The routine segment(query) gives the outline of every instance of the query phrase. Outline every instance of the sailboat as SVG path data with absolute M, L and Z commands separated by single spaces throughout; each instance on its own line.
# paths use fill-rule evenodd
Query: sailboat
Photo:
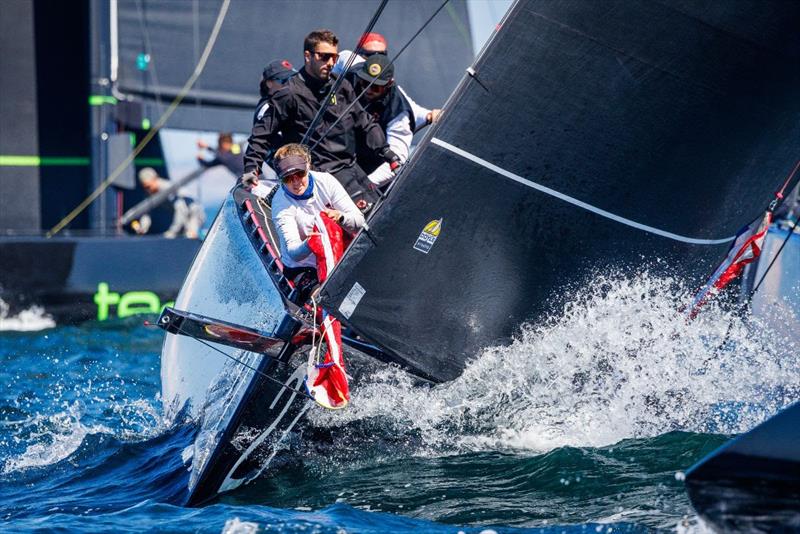
M 159 0 L 84 0 L 47 6 L 33 0 L 23 0 L 3 6 L 0 46 L 10 60 L 0 64 L 0 93 L 7 104 L 0 109 L 0 296 L 0 317 L 20 312 L 38 305 L 58 323 L 111 319 L 144 312 L 157 314 L 163 304 L 174 300 L 201 241 L 134 235 L 121 216 L 148 196 L 136 180 L 137 171 L 149 166 L 174 183 L 197 169 L 196 140 L 215 140 L 219 132 L 231 132 L 246 139 L 257 101 L 260 72 L 273 59 L 286 59 L 298 66 L 301 62 L 303 37 L 315 26 L 333 28 L 343 43 L 355 43 L 379 3 L 360 0 L 318 2 L 287 0 L 174 2 Z M 436 20 L 437 31 L 418 37 L 412 50 L 398 61 L 404 87 L 423 106 L 438 107 L 448 96 L 473 57 L 468 6 L 464 0 L 454 0 Z M 383 33 L 393 47 L 400 47 L 440 3 L 430 0 L 390 1 L 376 30 Z M 217 168 L 187 187 L 187 193 L 206 208 L 210 222 L 236 178 Z M 168 210 L 152 214 L 152 235 L 166 231 L 172 218 Z M 205 47 L 209 48 L 208 60 L 190 88 L 182 90 L 201 63 Z M 125 163 L 136 147 L 155 133 L 132 162 Z M 82 212 L 79 208 L 93 191 L 102 191 Z M 103 183 L 121 169 L 105 191 Z M 162 128 L 157 127 L 166 113 L 171 113 Z M 212 31 L 219 20 L 219 33 Z
M 598 273 L 670 273 L 690 285 L 702 282 L 726 253 L 741 226 L 759 216 L 800 152 L 800 114 L 797 25 L 800 21 L 800 4 L 783 2 L 694 4 L 677 1 L 591 2 L 517 0 L 447 102 L 440 121 L 430 128 L 392 187 L 321 288 L 318 302 L 357 335 L 344 341 L 360 351 L 434 383 L 455 379 L 483 347 L 507 342 L 524 321 L 541 321 L 593 283 Z M 272 459 L 292 440 L 306 410 L 316 409 L 303 388 L 309 332 L 314 329 L 314 302 L 298 300 L 299 291 L 283 273 L 267 200 L 236 187 L 227 199 L 189 273 L 174 307 L 165 310 L 158 322 L 167 332 L 162 355 L 162 393 L 168 415 L 188 414 L 197 419 L 198 435 L 191 452 L 191 475 L 185 503 L 196 505 L 268 473 Z

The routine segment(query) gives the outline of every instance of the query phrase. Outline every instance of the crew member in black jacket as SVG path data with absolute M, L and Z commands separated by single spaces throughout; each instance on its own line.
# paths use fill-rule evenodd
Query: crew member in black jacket
M 338 57 L 338 39 L 330 30 L 315 30 L 307 36 L 304 43 L 304 67 L 283 86 L 272 95 L 270 106 L 258 125 L 254 126 L 245 155 L 245 171 L 242 179 L 245 184 L 257 183 L 259 171 L 265 156 L 283 144 L 301 142 L 335 80 L 330 72 Z M 336 93 L 331 96 L 327 109 L 307 142 L 311 147 L 319 140 L 312 153 L 312 168 L 334 174 L 361 209 L 367 211 L 379 197 L 375 188 L 356 161 L 356 138 L 362 139 L 368 150 L 387 162 L 394 163 L 398 158 L 388 147 L 383 130 L 358 102 L 349 107 L 357 97 L 349 81 L 343 80 Z M 341 117 L 336 126 L 327 131 Z

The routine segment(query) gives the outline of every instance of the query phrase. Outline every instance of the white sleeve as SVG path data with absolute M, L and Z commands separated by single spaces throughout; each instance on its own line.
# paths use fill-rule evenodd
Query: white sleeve
M 338 60 L 334 65 L 331 72 L 337 76 L 340 76 L 345 73 L 345 68 L 346 64 L 353 52 L 349 50 L 342 50 L 339 54 Z M 364 59 L 360 55 L 356 55 L 350 67 L 351 68 L 364 62 Z
M 400 90 L 410 106 L 415 119 L 415 130 L 418 130 L 428 125 L 427 116 L 432 110 L 421 106 L 414 101 L 402 88 L 398 86 Z
M 365 220 L 363 215 L 339 181 L 332 175 L 330 180 L 326 180 L 326 185 L 329 185 L 330 197 L 330 202 L 333 208 L 339 211 L 343 214 L 342 226 L 347 230 L 354 233 L 364 226 Z
M 261 120 L 266 113 L 270 106 L 269 107 L 269 102 L 267 102 L 262 105 L 262 107 L 258 110 L 257 115 L 257 120 Z
M 408 158 L 413 135 L 410 125 L 410 120 L 407 113 L 402 113 L 388 124 L 386 130 L 386 137 L 388 144 L 391 149 L 398 157 L 401 164 L 405 163 Z M 394 174 L 390 167 L 389 163 L 384 163 L 368 175 L 369 180 L 378 186 L 382 186 L 390 181 L 394 178 Z
M 300 221 L 295 216 L 305 215 L 301 213 L 295 214 L 289 205 L 273 213 L 273 221 L 280 237 L 282 248 L 293 260 L 299 261 L 310 255 L 311 251 L 306 241 L 301 238 L 299 230 Z

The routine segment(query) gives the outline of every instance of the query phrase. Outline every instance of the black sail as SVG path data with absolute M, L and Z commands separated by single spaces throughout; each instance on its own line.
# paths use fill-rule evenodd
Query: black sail
M 725 253 L 739 228 L 761 214 L 800 154 L 800 2 L 753 2 L 617 1 L 601 2 L 524 0 L 516 3 L 478 60 L 448 102 L 441 121 L 430 130 L 392 190 L 322 289 L 324 305 L 365 337 L 381 346 L 412 371 L 437 381 L 455 378 L 478 349 L 508 339 L 523 320 L 535 319 L 578 295 L 600 273 L 668 270 L 695 284 L 705 278 Z

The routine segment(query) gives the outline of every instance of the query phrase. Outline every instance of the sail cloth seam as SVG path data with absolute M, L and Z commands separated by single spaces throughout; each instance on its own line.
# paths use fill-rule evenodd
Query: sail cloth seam
M 699 245 L 716 245 L 726 243 L 734 240 L 736 236 L 719 239 L 700 239 L 680 235 L 634 221 L 620 216 L 579 200 L 515 174 L 435 137 L 431 137 L 431 142 L 455 154 L 480 165 L 494 172 L 521 184 L 601 216 L 640 230 L 680 242 Z

